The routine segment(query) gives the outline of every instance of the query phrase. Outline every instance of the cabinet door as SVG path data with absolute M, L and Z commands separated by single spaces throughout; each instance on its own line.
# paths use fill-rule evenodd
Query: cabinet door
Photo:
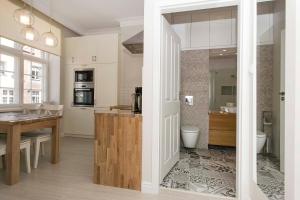
M 222 8 L 224 9 L 217 8 L 219 9 L 215 9 L 210 12 L 210 47 L 222 47 L 231 46 L 231 19 L 231 8 Z
M 174 30 L 179 37 L 181 41 L 181 45 L 182 49 L 187 49 L 191 47 L 191 40 L 190 36 L 191 30 L 191 13 L 189 12 L 187 13 L 176 13 L 172 15 L 172 26 Z
M 193 12 L 192 14 L 191 33 L 191 47 L 193 48 L 197 48 L 208 49 L 209 47 L 209 12 L 206 12 L 200 11 L 198 12 Z
M 117 33 L 115 34 L 106 34 L 100 35 L 94 38 L 92 41 L 95 41 L 93 45 L 92 43 L 91 46 L 93 46 L 93 51 L 90 58 L 92 61 L 92 63 L 113 63 L 118 62 L 118 54 L 119 38 Z
M 65 109 L 63 123 L 64 121 L 64 134 L 75 135 L 87 136 L 92 137 L 94 134 L 94 109 L 86 108 L 80 108 L 72 107 L 74 108 Z
M 273 16 L 272 9 L 271 5 L 267 4 L 258 4 L 257 9 L 258 16 L 257 17 L 257 40 L 258 44 L 272 44 L 273 42 Z
M 64 41 L 64 52 L 65 64 L 76 64 L 78 61 L 77 54 L 78 56 L 77 49 L 78 49 L 77 45 L 78 39 L 76 38 L 66 38 Z
M 231 42 L 232 46 L 236 46 L 237 44 L 237 21 L 238 23 L 237 18 L 237 8 L 235 7 L 233 8 L 232 8 L 231 12 L 232 16 L 231 23 Z
M 117 105 L 118 82 L 118 64 L 116 63 L 112 63 L 110 64 L 100 64 L 95 67 L 96 74 L 95 79 L 95 107 L 100 107 L 98 108 L 105 107 L 103 108 L 112 106 Z

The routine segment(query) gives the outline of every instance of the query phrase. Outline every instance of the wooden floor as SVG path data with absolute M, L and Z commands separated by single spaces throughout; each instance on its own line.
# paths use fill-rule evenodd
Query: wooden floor
M 31 174 L 25 174 L 22 169 L 21 178 L 19 183 L 13 186 L 8 186 L 4 184 L 4 174 L 3 169 L 0 169 L 0 199 L 3 200 L 120 200 L 192 200 L 215 200 L 218 198 L 212 197 L 208 198 L 193 194 L 174 191 L 164 190 L 158 195 L 141 194 L 140 192 L 129 190 L 96 185 L 92 183 L 93 164 L 93 141 L 88 139 L 71 138 L 66 137 L 62 140 L 61 149 L 61 162 L 56 165 L 49 164 L 49 155 L 47 155 L 40 160 L 38 169 L 34 169 Z

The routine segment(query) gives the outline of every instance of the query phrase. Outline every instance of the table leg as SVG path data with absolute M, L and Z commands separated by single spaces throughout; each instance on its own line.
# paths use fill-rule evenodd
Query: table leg
M 58 163 L 59 161 L 59 154 L 60 138 L 59 127 L 60 127 L 59 123 L 59 119 L 56 120 L 56 125 L 52 127 L 52 132 L 51 149 L 51 163 L 54 164 Z
M 6 180 L 8 185 L 11 185 L 15 184 L 19 181 L 20 175 L 20 150 L 21 130 L 21 126 L 19 123 L 18 125 L 14 125 L 9 128 L 7 135 L 7 140 L 6 167 Z

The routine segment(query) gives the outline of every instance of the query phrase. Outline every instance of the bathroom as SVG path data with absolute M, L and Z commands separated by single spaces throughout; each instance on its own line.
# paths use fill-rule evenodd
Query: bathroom
M 161 183 L 161 187 L 192 192 L 197 192 L 226 197 L 236 197 L 236 161 L 237 89 L 237 52 L 237 7 L 225 7 L 205 10 L 166 14 L 165 17 L 181 40 L 180 67 L 180 159 L 164 178 Z M 256 138 L 257 168 L 257 183 L 267 198 L 272 199 L 284 199 L 284 160 L 282 156 L 284 151 L 284 129 L 282 125 L 282 114 L 280 114 L 281 105 L 284 100 L 284 91 L 281 80 L 284 75 L 281 64 L 284 57 L 282 50 L 284 35 L 284 1 L 258 2 L 257 9 L 257 103 L 257 125 Z M 278 187 L 278 191 L 273 190 Z
M 161 187 L 192 192 L 197 192 L 228 197 L 235 197 L 236 189 L 236 129 L 237 75 L 237 7 L 233 6 L 196 11 L 175 13 L 164 15 L 174 30 L 181 40 L 180 65 L 180 90 L 179 94 L 180 100 L 180 159 L 164 178 L 161 183 Z

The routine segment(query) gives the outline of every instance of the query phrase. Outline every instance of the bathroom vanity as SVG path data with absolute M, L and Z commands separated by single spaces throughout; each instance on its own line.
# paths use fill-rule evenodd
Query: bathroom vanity
M 236 145 L 236 113 L 226 113 L 214 112 L 210 112 L 209 115 L 209 145 L 227 146 L 231 147 L 235 147 Z
M 123 110 L 115 109 L 111 111 L 95 111 L 95 146 L 94 153 L 95 151 L 94 160 L 94 181 L 96 184 L 137 190 L 141 189 L 141 157 L 142 118 L 141 114 L 134 114 L 129 110 Z

